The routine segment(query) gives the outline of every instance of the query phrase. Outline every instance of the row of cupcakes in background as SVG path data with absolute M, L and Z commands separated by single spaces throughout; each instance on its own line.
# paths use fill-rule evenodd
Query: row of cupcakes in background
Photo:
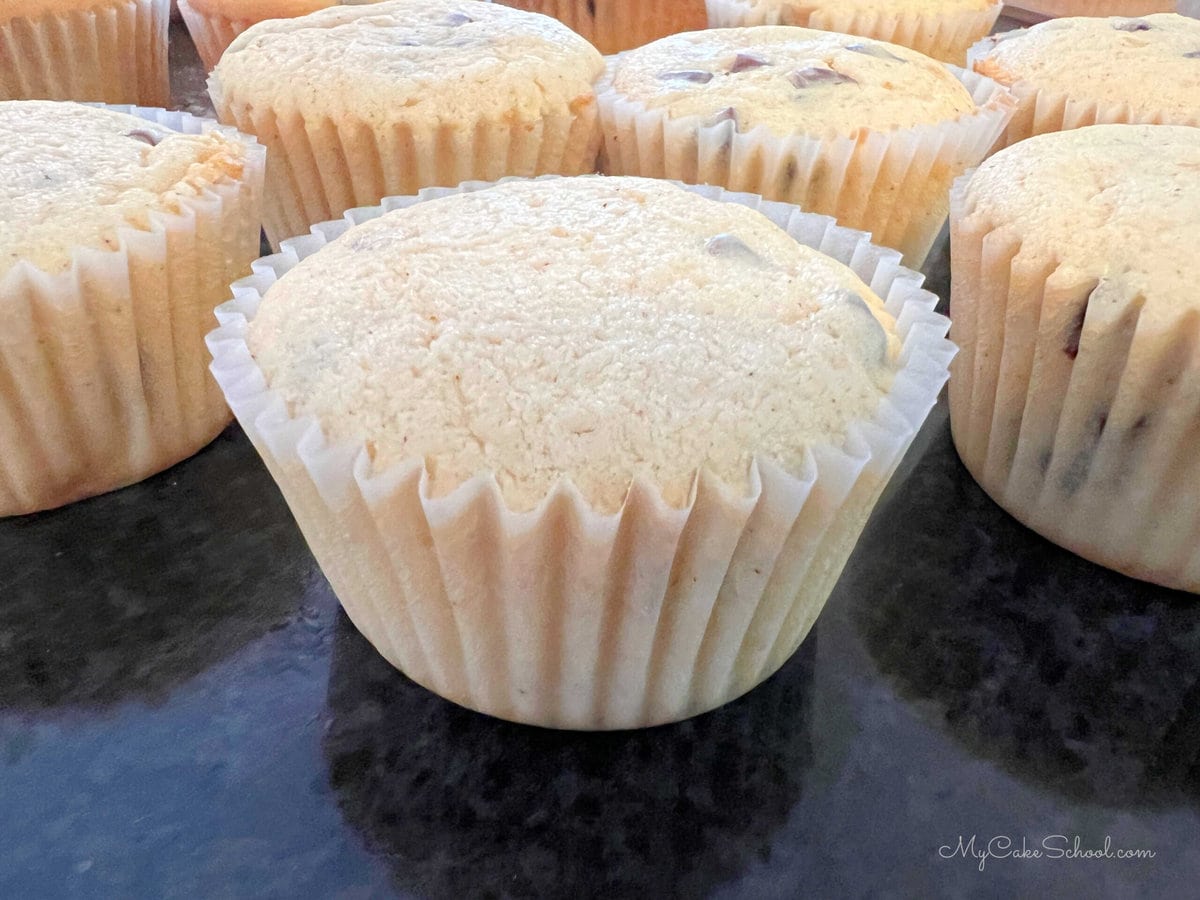
M 904 3 L 875 0 L 673 0 L 505 0 L 509 6 L 556 17 L 607 54 L 622 52 L 671 34 L 711 27 L 789 25 L 862 36 L 910 47 L 941 60 L 961 65 L 968 48 L 991 30 L 1003 5 L 997 0 L 910 0 Z M 0 10 L 0 99 L 66 99 L 167 106 L 169 98 L 167 45 L 169 17 L 175 5 L 166 0 L 13 0 Z M 331 6 L 371 4 L 373 0 L 180 0 L 177 4 L 206 67 L 212 69 L 236 36 L 260 21 L 305 15 Z M 1028 0 L 1028 4 L 1044 3 L 1046 15 L 1127 16 L 1176 11 L 1200 17 L 1200 0 Z
M 944 321 L 928 315 L 934 298 L 917 292 L 894 258 L 827 222 L 767 204 L 761 206 L 800 241 L 832 253 L 853 266 L 860 282 L 839 283 L 838 334 L 860 334 L 873 318 L 890 344 L 904 345 L 880 354 L 875 337 L 845 343 L 851 360 L 886 359 L 897 380 L 883 392 L 900 409 L 834 425 L 812 457 L 759 466 L 748 485 L 721 486 L 703 479 L 673 493 L 652 477 L 625 495 L 626 472 L 608 473 L 606 492 L 575 488 L 510 494 L 511 483 L 470 478 L 470 467 L 406 465 L 386 427 L 379 433 L 359 434 L 338 414 L 347 407 L 305 404 L 330 392 L 305 390 L 284 373 L 332 370 L 324 331 L 292 337 L 293 353 L 266 376 L 263 337 L 253 349 L 252 330 L 260 299 L 277 279 L 284 285 L 301 256 L 308 282 L 293 277 L 291 294 L 311 301 L 283 323 L 312 321 L 312 297 L 319 311 L 353 300 L 329 322 L 331 328 L 379 314 L 369 300 L 383 287 L 361 273 L 392 259 L 405 259 L 403 216 L 324 246 L 350 226 L 348 221 L 322 225 L 239 286 L 211 344 L 225 393 L 278 481 L 350 615 L 385 656 L 446 697 L 505 717 L 573 727 L 611 727 L 664 721 L 706 709 L 748 689 L 788 657 L 817 614 L 884 482 L 932 403 L 950 351 L 940 342 Z M 569 73 L 602 65 L 595 50 L 539 17 L 464 3 L 391 5 L 413 17 L 408 38 L 394 32 L 386 41 L 362 11 L 328 10 L 316 16 L 343 16 L 383 55 L 355 62 L 343 43 L 313 30 L 269 22 L 242 38 L 214 75 L 214 95 L 221 110 L 231 62 L 246 63 L 234 80 L 262 91 L 243 98 L 245 119 L 226 114 L 268 146 L 268 171 L 282 159 L 289 178 L 272 182 L 269 174 L 264 194 L 297 213 L 300 231 L 349 207 L 370 207 L 387 193 L 414 193 L 432 181 L 392 190 L 386 180 L 392 167 L 461 179 L 458 164 L 538 158 L 570 146 L 578 129 L 596 146 L 633 133 L 639 159 L 681 159 L 698 173 L 703 152 L 764 171 L 776 147 L 738 142 L 762 126 L 769 141 L 779 83 L 816 108 L 808 114 L 855 130 L 870 152 L 841 160 L 817 143 L 808 170 L 782 164 L 783 181 L 832 185 L 832 196 L 853 201 L 861 192 L 907 185 L 914 193 L 903 205 L 937 224 L 939 192 L 949 194 L 949 180 L 977 163 L 1003 132 L 1015 101 L 987 79 L 948 71 L 899 46 L 783 28 L 684 35 L 627 55 L 579 88 Z M 1063 234 L 1095 235 L 1084 263 L 1165 266 L 1163 259 L 1128 241 L 1101 216 L 1066 216 L 1067 226 L 1040 256 L 1022 256 L 1021 246 L 1038 247 L 1036 222 L 955 191 L 955 306 L 966 310 L 956 329 L 967 351 L 952 398 L 957 442 L 976 477 L 1004 503 L 1004 486 L 1014 482 L 1028 494 L 1026 474 L 996 476 L 994 460 L 1033 459 L 1046 487 L 1025 519 L 1090 557 L 1171 585 L 1194 589 L 1195 458 L 1179 454 L 1191 438 L 1195 398 L 1194 324 L 1187 298 L 1169 292 L 1155 310 L 1180 311 L 1181 325 L 1158 313 L 1132 323 L 1151 338 L 1133 355 L 1175 387 L 1168 409 L 1132 414 L 1134 401 L 1150 402 L 1153 378 L 1121 393 L 1122 373 L 1105 370 L 1111 342 L 1103 328 L 1106 314 L 1126 325 L 1132 320 L 1112 312 L 1124 302 L 1138 308 L 1138 293 L 1114 292 L 1108 272 L 1086 289 L 1087 271 L 1058 295 L 1038 281 L 1065 259 Z M 51 476 L 76 479 L 73 497 L 107 488 L 99 484 L 125 452 L 124 484 L 191 452 L 181 447 L 156 455 L 151 442 L 201 418 L 183 401 L 206 382 L 193 324 L 226 294 L 216 284 L 245 271 L 254 256 L 261 149 L 251 140 L 209 128 L 207 139 L 244 147 L 240 171 L 182 181 L 165 193 L 170 208 L 139 214 L 119 234 L 119 248 L 74 250 L 48 274 L 35 262 L 13 267 L 24 291 L 6 295 L 22 324 L 3 345 L 16 388 L 5 411 L 16 453 L 31 465 L 4 470 L 6 482 L 37 490 Z M 679 272 L 718 270 L 706 283 L 728 291 L 755 285 L 763 262 L 776 263 L 771 242 L 736 219 L 709 236 L 703 226 L 726 219 L 661 187 L 615 182 L 557 219 L 534 218 L 519 232 L 525 256 L 500 242 L 501 279 L 468 279 L 506 291 L 551 269 L 560 257 L 528 253 L 569 223 L 603 221 L 617 243 L 614 259 L 650 257 L 678 263 Z M 1101 137 L 1102 128 L 1028 141 L 984 166 L 1007 191 L 1013 163 L 1046 161 L 1044 182 L 1030 183 L 1033 210 L 1061 193 L 1068 213 L 1086 200 L 1069 193 L 1062 175 L 1073 168 L 1062 163 L 1097 157 L 1110 180 L 1132 185 L 1144 204 L 1177 186 L 1185 202 L 1162 205 L 1153 233 L 1167 236 L 1165 259 L 1183 257 L 1178 242 L 1196 229 L 1194 129 L 1119 128 L 1120 140 Z M 869 136 L 849 95 L 862 89 L 872 106 L 932 119 L 929 130 L 976 129 L 977 155 L 950 174 L 931 164 L 925 182 L 900 177 L 925 168 L 926 160 L 910 147 L 899 161 L 888 155 L 909 138 L 902 127 Z M 1057 510 L 1090 527 L 1096 509 L 1129 508 L 1159 512 L 1155 499 L 1164 489 L 1175 504 L 1165 531 L 1175 543 L 1158 545 L 1161 560 L 1148 557 L 1136 522 L 1103 545 L 1124 555 L 1083 547 L 1044 524 Z M 460 200 L 457 218 L 422 210 L 426 233 L 455 246 L 484 246 L 521 207 L 507 207 L 496 196 L 468 203 Z M 457 135 L 489 136 L 480 114 L 497 95 L 514 111 L 535 105 L 502 75 L 469 62 L 518 48 L 544 119 L 518 117 L 467 154 Z M 983 299 L 1010 263 L 1016 274 L 1005 282 L 1014 320 L 1047 303 L 1042 325 L 1054 380 L 1012 369 L 1030 344 L 1029 330 L 997 328 L 995 309 Z M 1035 405 L 996 403 L 987 381 L 1002 377 L 1031 397 L 1044 382 L 1069 397 L 1080 386 L 1091 390 L 1078 403 L 1063 403 L 1059 430 L 1007 424 Z M 420 115 L 434 84 L 471 77 L 453 96 L 473 115 L 469 128 L 384 127 L 384 113 Z M 1152 48 L 1193 26 L 1174 18 L 1101 21 L 1124 48 Z M 140 162 L 171 160 L 180 144 L 159 130 L 123 121 L 118 142 Z M 616 211 L 685 209 L 662 239 L 649 242 L 651 231 L 612 225 Z M 604 124 L 604 91 L 621 87 L 644 124 L 610 134 Z M 222 263 L 207 282 L 192 279 L 198 263 L 175 260 L 170 248 L 192 244 Z M 530 189 L 531 209 L 593 189 L 552 184 Z M 526 320 L 524 332 L 500 337 L 517 361 L 545 336 Z M 581 442 L 611 418 L 594 410 L 560 424 Z M 496 420 L 485 440 L 471 433 L 462 446 L 526 446 Z M 997 99 L 995 119 L 980 129 L 984 115 L 962 81 L 972 77 Z M 222 210 L 216 184 L 249 199 L 227 218 L 200 216 Z M 356 351 L 356 342 L 344 343 L 350 374 L 371 371 L 376 357 Z M 229 415 L 217 401 L 215 418 L 186 439 L 194 451 Z M 675 448 L 657 440 L 633 448 L 636 458 L 671 457 Z M 1147 456 L 1119 457 L 1131 434 L 1149 436 Z M 351 398 L 349 409 L 375 411 L 380 393 L 364 390 Z M 678 350 L 656 358 L 656 378 L 680 367 Z M 570 365 L 567 383 L 590 394 L 605 395 Z M 435 292 L 421 293 L 435 321 L 446 317 Z M 68 188 L 103 180 L 96 170 L 80 169 Z M 1107 479 L 1125 459 L 1122 491 L 1114 496 Z M 1136 155 L 1113 148 L 1124 141 L 1155 163 L 1133 165 Z M 383 384 L 403 384 L 404 373 L 382 366 Z M 533 417 L 533 434 L 556 421 L 545 410 Z M 672 347 L 673 335 L 648 332 L 653 347 Z M 691 131 L 669 134 L 672 120 L 696 119 Z M 67 214 L 90 208 L 87 194 L 75 196 Z M 13 125 L 13 145 L 37 130 Z M 477 372 L 464 397 L 483 397 Z M 353 222 L 375 217 L 381 209 L 350 213 Z M 652 291 L 644 304 L 666 303 L 664 291 Z M 398 88 L 415 89 L 417 102 L 404 103 Z M 939 103 L 971 105 L 953 117 Z M 26 436 L 73 436 L 62 444 Z M 1171 65 L 1192 59 L 1190 51 L 1175 52 Z M 673 285 L 670 279 L 649 279 L 644 287 Z M 760 203 L 709 191 L 711 198 Z M 1084 184 L 1096 173 L 1074 166 Z M 324 41 L 319 47 L 290 44 L 294 40 Z

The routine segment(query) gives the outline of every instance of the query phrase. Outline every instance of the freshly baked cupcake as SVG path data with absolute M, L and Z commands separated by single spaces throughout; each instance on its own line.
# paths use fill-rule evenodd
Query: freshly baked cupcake
M 243 33 L 226 52 L 210 78 L 209 89 L 220 119 L 258 137 L 269 149 L 265 227 L 273 244 L 354 207 L 378 203 L 384 196 L 415 193 L 426 186 L 452 186 L 471 179 L 494 180 L 508 175 L 579 174 L 595 171 L 600 139 L 594 83 L 603 70 L 603 59 L 591 45 L 554 19 L 473 0 L 393 0 L 373 5 L 329 8 L 304 17 L 263 22 Z
M 179 0 L 179 9 L 205 67 L 210 70 L 216 65 L 224 51 L 238 35 L 254 24 L 269 19 L 298 17 L 332 6 L 345 5 L 365 5 L 373 0 L 358 0 L 357 4 L 338 0 Z
M 1144 123 L 1200 126 L 1200 21 L 1172 13 L 1138 18 L 1063 18 L 988 38 L 973 47 L 968 57 L 973 70 L 1011 88 L 1020 102 L 1000 144 L 1004 147 L 1034 135 L 1102 123 Z
M 907 266 L 919 267 L 946 218 L 952 179 L 980 162 L 1003 128 L 1014 104 L 1007 91 L 985 78 L 948 67 L 907 48 L 852 36 L 790 27 L 762 26 L 679 34 L 611 59 L 598 91 L 605 140 L 602 167 L 609 174 L 637 175 L 713 184 L 799 205 L 803 209 L 836 217 L 842 225 L 871 232 L 878 243 L 901 250 Z
M 28 99 L 68 100 L 167 106 L 170 101 L 167 54 L 170 0 L 0 0 L 0 101 Z
M 367 211 L 319 227 L 234 290 L 237 300 L 218 311 L 223 327 L 209 338 L 215 376 L 282 490 L 352 620 L 393 664 L 446 698 L 500 717 L 558 728 L 626 728 L 675 720 L 716 707 L 753 687 L 791 656 L 820 611 L 883 486 L 939 393 L 953 349 L 919 277 L 898 268 L 898 254 L 872 247 L 864 236 L 781 204 L 761 204 L 770 219 L 713 188 L 686 189 L 659 180 L 587 178 L 515 181 L 420 202 L 410 197 Z M 855 269 L 804 246 L 792 234 L 854 262 Z
M 495 0 L 505 5 L 552 16 L 566 24 L 607 55 L 643 45 L 669 34 L 706 28 L 707 18 L 704 0 Z
M 968 48 L 990 32 L 1003 6 L 1002 0 L 706 0 L 710 27 L 738 27 L 760 25 L 789 25 L 862 36 L 905 46 L 932 57 L 958 65 L 964 64 Z
M 69 103 L 14 101 L 0 103 L 0 147 L 13 148 L 0 155 L 0 517 L 46 509 L 135 482 L 198 451 L 228 423 L 229 413 L 207 370 L 203 338 L 231 280 L 246 274 L 258 254 L 263 152 L 252 141 L 183 114 L 141 109 L 137 115 Z
M 955 187 L 951 226 L 952 336 L 963 348 L 952 368 L 950 403 L 955 444 L 972 475 L 1000 505 L 1034 530 L 1086 558 L 1133 576 L 1200 593 L 1200 300 L 1195 240 L 1200 231 L 1200 129 L 1167 126 L 1103 125 L 1035 137 L 1000 152 Z

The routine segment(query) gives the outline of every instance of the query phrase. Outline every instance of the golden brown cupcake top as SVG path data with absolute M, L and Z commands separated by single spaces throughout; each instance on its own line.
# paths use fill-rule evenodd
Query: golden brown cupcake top
M 841 263 L 801 245 L 757 211 L 707 199 L 660 180 L 590 177 L 508 182 L 480 191 L 420 203 L 357 226 L 286 273 L 267 293 L 249 327 L 248 344 L 270 387 L 284 397 L 294 415 L 312 415 L 333 441 L 366 442 L 377 469 L 408 461 L 427 461 L 434 495 L 443 495 L 480 473 L 493 472 L 510 507 L 531 510 L 566 476 L 598 510 L 614 512 L 635 476 L 648 477 L 674 506 L 685 505 L 696 470 L 706 469 L 740 492 L 747 488 L 751 460 L 757 454 L 796 471 L 813 441 L 841 443 L 850 421 L 873 416 L 893 377 L 898 343 L 893 322 L 869 288 Z
M 247 146 L 213 131 L 200 135 L 183 135 L 134 116 L 76 104 L 44 101 L 0 101 L 0 251 L 0 278 L 23 259 L 51 274 L 66 270 L 78 248 L 118 249 L 121 227 L 148 228 L 152 212 L 178 212 L 181 199 L 198 196 L 207 186 L 241 177 Z
M 779 134 L 855 134 L 864 129 L 889 130 L 952 120 L 975 109 L 971 95 L 943 64 L 905 47 L 860 37 L 785 26 L 761 26 L 678 34 L 616 57 L 609 72 L 615 92 L 648 108 L 666 111 L 671 118 L 698 117 L 711 124 L 731 117 L 743 131 L 762 125 Z
M 1022 81 L 1037 89 L 1066 94 L 1076 101 L 1092 101 L 1108 105 L 1129 104 L 1136 113 L 1161 112 L 1165 121 L 1181 123 L 1200 121 L 1200 20 L 1173 14 L 1159 14 L 1136 18 L 1062 18 L 985 39 L 971 51 L 972 66 L 976 71 L 1009 86 Z
M 1185 126 L 1101 125 L 1037 136 L 1004 149 L 984 163 L 969 181 L 966 198 L 971 213 L 1020 237 L 1022 258 L 1029 266 L 1052 265 L 1080 281 L 1095 280 L 1097 287 L 1090 306 L 1139 304 L 1142 327 L 1173 323 L 1182 315 L 1192 315 L 1192 328 L 1200 327 L 1196 246 L 1200 228 L 1200 129 Z

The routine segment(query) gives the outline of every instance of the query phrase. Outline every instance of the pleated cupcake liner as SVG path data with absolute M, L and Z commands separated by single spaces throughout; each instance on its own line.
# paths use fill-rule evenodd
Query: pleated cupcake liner
M 214 374 L 239 420 L 275 477 L 319 563 L 353 622 L 389 662 L 443 698 L 501 718 L 562 729 L 619 729 L 674 721 L 723 705 L 768 677 L 795 651 L 821 610 L 882 489 L 939 395 L 954 352 L 933 295 L 919 288 L 923 277 L 901 267 L 899 254 L 872 245 L 866 236 L 786 205 L 710 187 L 689 187 L 704 196 L 757 208 L 799 240 L 849 264 L 888 304 L 903 342 L 901 365 L 890 392 L 870 419 L 851 424 L 843 438 L 810 447 L 798 472 L 788 473 L 769 460 L 755 459 L 746 496 L 707 472 L 697 475 L 686 508 L 669 507 L 657 485 L 637 479 L 620 511 L 608 516 L 594 509 L 570 480 L 564 478 L 534 510 L 521 514 L 508 509 L 492 473 L 482 473 L 443 497 L 433 497 L 422 458 L 376 472 L 362 443 L 330 444 L 317 420 L 292 415 L 282 397 L 270 388 L 247 347 L 246 334 L 264 293 L 292 267 L 362 221 L 433 198 L 491 186 L 475 182 L 452 190 L 428 190 L 322 224 L 255 266 L 255 275 L 234 285 L 234 300 L 217 310 L 221 326 L 208 337 Z
M 585 38 L 605 55 L 635 48 L 675 33 L 702 30 L 707 24 L 704 0 L 496 0 L 504 5 L 550 16 L 557 19 Z
M 1040 88 L 1028 80 L 1018 79 L 1008 86 L 1017 102 L 1015 111 L 995 146 L 993 152 L 1040 134 L 1070 130 L 1098 124 L 1162 124 L 1200 126 L 1200 104 L 1192 115 L 1182 116 L 1165 113 L 1161 110 L 1136 109 L 1129 103 L 1110 104 L 1093 100 L 1072 98 L 1068 93 Z M 968 53 L 968 67 L 974 70 L 999 41 L 1011 38 L 1021 32 L 1010 32 L 1003 35 L 984 39 L 975 44 Z
M 257 20 L 235 19 L 213 13 L 200 12 L 185 0 L 178 0 L 178 7 L 190 35 L 206 70 L 211 71 L 234 39 L 253 24 Z
M 474 121 L 393 122 L 378 126 L 347 112 L 337 118 L 307 119 L 300 114 L 262 107 L 222 85 L 215 73 L 209 78 L 209 90 L 220 120 L 258 138 L 268 149 L 264 227 L 272 246 L 278 249 L 282 240 L 307 233 L 312 225 L 336 218 L 352 208 L 377 204 L 386 196 L 415 194 L 425 187 L 452 186 L 471 180 L 497 180 L 505 176 L 569 175 L 594 173 L 601 140 L 597 105 L 593 97 L 581 97 L 557 111 L 529 119 L 514 109 L 511 114 Z
M 165 107 L 171 104 L 167 59 L 170 0 L 99 0 L 93 7 L 0 21 L 0 100 L 36 99 L 90 101 Z
M 891 11 L 839 8 L 829 5 L 820 9 L 804 5 L 792 6 L 753 7 L 745 0 L 707 0 L 708 25 L 714 28 L 772 25 L 796 26 L 860 36 L 905 46 L 944 62 L 963 65 L 969 47 L 991 32 L 1003 6 L 1002 2 L 994 2 L 982 10 L 961 9 L 939 13 L 908 9 Z
M 1021 236 L 972 206 L 966 176 L 955 185 L 951 220 L 952 338 L 963 350 L 952 366 L 950 409 L 954 441 L 964 464 L 987 493 L 1015 518 L 1054 542 L 1090 560 L 1132 576 L 1171 587 L 1200 593 L 1200 435 L 1200 313 L 1183 313 L 1170 328 L 1140 319 L 1141 304 L 1088 304 L 1094 292 L 1103 291 L 1104 280 L 1056 263 L 1040 263 L 1021 255 Z
M 611 175 L 636 175 L 720 186 L 799 206 L 806 211 L 832 216 L 843 226 L 869 232 L 875 242 L 901 251 L 906 266 L 920 268 L 947 217 L 952 179 L 980 163 L 1003 130 L 1016 104 L 1008 90 L 979 74 L 948 66 L 972 95 L 976 109 L 953 120 L 891 131 L 862 129 L 858 136 L 829 134 L 781 136 L 762 124 L 743 133 L 732 119 L 709 125 L 698 115 L 672 119 L 668 112 L 622 96 L 611 83 L 619 57 L 611 59 L 597 89 L 604 140 L 600 169 Z
M 52 508 L 133 483 L 188 457 L 210 442 L 231 420 L 221 392 L 208 373 L 204 337 L 211 328 L 212 311 L 226 296 L 229 282 L 245 274 L 258 254 L 264 151 L 250 143 L 242 178 L 209 184 L 194 197 L 179 196 L 179 212 L 150 212 L 148 228 L 121 227 L 115 251 L 79 246 L 65 271 L 52 275 L 23 260 L 0 279 L 0 517 Z M 182 113 L 131 107 L 109 107 L 184 133 L 197 134 L 217 126 Z

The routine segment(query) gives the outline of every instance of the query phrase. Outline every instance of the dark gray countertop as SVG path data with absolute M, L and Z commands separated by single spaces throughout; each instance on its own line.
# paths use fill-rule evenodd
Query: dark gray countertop
M 1024 529 L 992 504 L 956 461 L 943 408 L 935 412 L 878 509 L 818 625 L 797 656 L 767 684 L 721 710 L 682 724 L 638 733 L 591 735 L 549 732 L 498 722 L 440 701 L 386 666 L 341 614 L 266 471 L 235 426 L 195 458 L 143 484 L 54 512 L 0 522 L 0 897 L 736 897 L 1195 897 L 1200 873 L 1200 608 L 1197 598 L 1135 582 L 1079 560 Z M 1153 859 L 987 859 L 942 858 L 939 850 L 975 836 L 979 851 L 994 837 L 1050 846 L 1150 850 Z M 931 288 L 945 295 L 945 241 L 930 266 Z

